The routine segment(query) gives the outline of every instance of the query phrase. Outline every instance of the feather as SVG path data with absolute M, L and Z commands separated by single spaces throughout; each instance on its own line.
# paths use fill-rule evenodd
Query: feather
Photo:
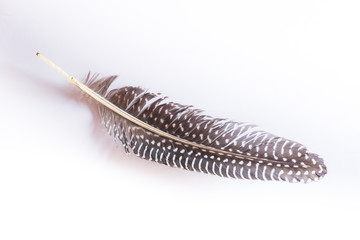
M 314 181 L 322 177 L 328 172 L 322 158 L 316 154 L 310 153 L 304 145 L 272 134 L 264 131 L 255 125 L 242 122 L 237 122 L 222 118 L 216 118 L 206 115 L 203 111 L 187 105 L 183 105 L 173 102 L 166 97 L 158 93 L 152 93 L 140 87 L 129 86 L 107 91 L 117 76 L 112 76 L 98 79 L 98 75 L 88 74 L 85 80 L 81 82 L 70 76 L 41 54 L 36 55 L 53 67 L 70 81 L 95 100 L 98 105 L 102 121 L 110 135 L 121 142 L 127 152 L 132 152 L 142 158 L 170 166 L 198 172 L 239 179 L 288 181 L 289 182 L 303 182 Z

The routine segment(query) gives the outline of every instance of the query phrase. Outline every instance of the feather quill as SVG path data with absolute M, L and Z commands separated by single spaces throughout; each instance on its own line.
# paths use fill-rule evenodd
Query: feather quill
M 81 82 L 66 73 L 60 68 L 42 55 L 37 53 L 38 57 L 54 68 L 68 80 L 92 98 L 98 106 L 102 121 L 110 134 L 116 139 L 120 140 L 127 152 L 131 151 L 142 158 L 175 167 L 198 172 L 239 179 L 288 181 L 289 182 L 303 182 L 314 181 L 322 177 L 328 172 L 322 158 L 316 154 L 310 153 L 304 145 L 272 134 L 261 130 L 256 125 L 240 122 L 236 122 L 221 118 L 216 118 L 206 115 L 203 111 L 187 105 L 182 105 L 171 101 L 163 95 L 149 92 L 144 88 L 128 86 L 108 91 L 109 87 L 118 76 L 112 76 L 98 79 L 98 75 L 92 75 L 88 74 L 85 80 Z

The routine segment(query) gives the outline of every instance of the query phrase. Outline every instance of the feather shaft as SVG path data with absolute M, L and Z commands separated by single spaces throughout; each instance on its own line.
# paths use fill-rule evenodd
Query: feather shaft
M 98 79 L 98 73 L 91 76 L 90 72 L 84 81 L 80 81 L 68 74 L 54 63 L 37 52 L 38 57 L 62 75 L 70 82 L 95 101 L 99 108 L 99 112 L 103 123 L 107 129 L 108 133 L 121 141 L 128 153 L 131 149 L 134 154 L 140 157 L 170 166 L 219 176 L 255 180 L 270 180 L 294 182 L 301 182 L 313 181 L 325 175 L 327 171 L 322 158 L 315 154 L 309 152 L 304 145 L 275 135 L 262 130 L 255 125 L 242 122 L 236 122 L 221 118 L 216 118 L 204 114 L 202 110 L 196 109 L 191 106 L 183 105 L 169 101 L 166 96 L 149 92 L 145 88 L 129 86 L 107 91 L 117 76 L 111 76 Z

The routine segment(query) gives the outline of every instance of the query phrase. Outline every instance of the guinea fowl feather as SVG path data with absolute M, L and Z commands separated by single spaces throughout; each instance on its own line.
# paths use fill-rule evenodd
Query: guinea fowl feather
M 262 180 L 272 180 L 294 182 L 305 182 L 317 180 L 325 175 L 327 171 L 322 158 L 315 154 L 309 152 L 304 145 L 275 135 L 262 130 L 258 126 L 242 122 L 237 122 L 222 118 L 216 118 L 206 115 L 203 111 L 190 106 L 173 102 L 169 98 L 158 93 L 153 93 L 143 88 L 130 86 L 109 90 L 110 86 L 118 76 L 112 76 L 98 79 L 98 75 L 91 76 L 89 72 L 85 80 L 81 83 L 72 77 L 67 76 L 68 79 L 96 100 L 103 123 L 111 135 L 122 143 L 126 151 L 130 151 L 142 158 L 170 166 L 198 172 L 239 179 Z

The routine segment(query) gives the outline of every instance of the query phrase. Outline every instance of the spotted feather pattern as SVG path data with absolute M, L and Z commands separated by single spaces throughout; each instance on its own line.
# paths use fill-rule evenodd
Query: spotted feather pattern
M 130 86 L 112 90 L 108 92 L 109 85 L 117 78 L 113 76 L 97 80 L 97 76 L 90 77 L 90 73 L 84 82 L 87 86 L 124 111 L 155 128 L 172 135 L 210 148 L 198 147 L 172 140 L 145 129 L 125 119 L 102 105 L 98 105 L 103 122 L 109 133 L 122 142 L 126 150 L 134 152 L 139 157 L 174 167 L 231 178 L 257 180 L 270 180 L 294 182 L 305 182 L 317 180 L 325 175 L 327 171 L 322 159 L 317 155 L 309 152 L 304 145 L 266 132 L 251 124 L 231 121 L 223 118 L 215 118 L 207 115 L 202 111 L 191 106 L 178 104 L 171 101 L 166 97 L 157 93 L 152 93 L 143 88 Z

